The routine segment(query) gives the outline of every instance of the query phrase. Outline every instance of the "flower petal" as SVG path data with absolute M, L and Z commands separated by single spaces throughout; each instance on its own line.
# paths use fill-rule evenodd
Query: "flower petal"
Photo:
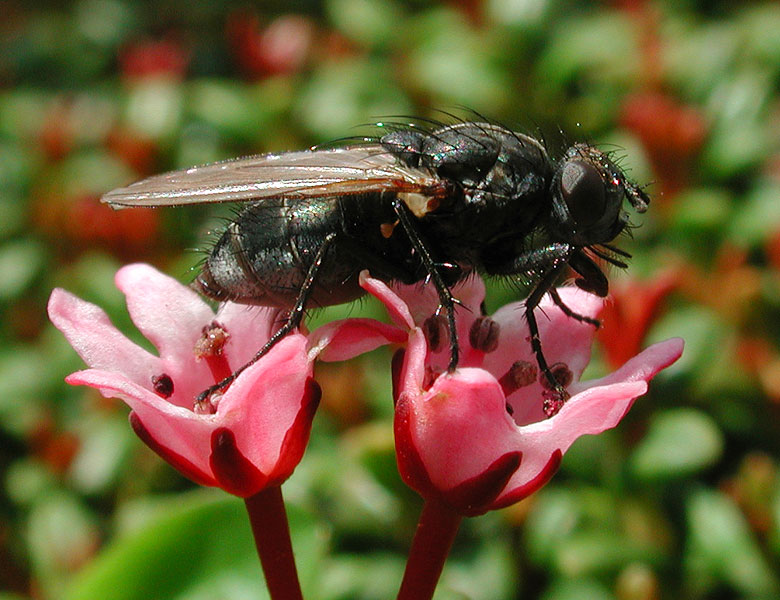
M 287 432 L 294 426 L 300 412 L 306 410 L 309 399 L 307 381 L 312 376 L 313 366 L 306 352 L 307 338 L 299 333 L 292 333 L 279 342 L 263 359 L 246 369 L 228 389 L 219 401 L 216 416 L 221 426 L 229 429 L 235 434 L 235 442 L 243 455 L 265 475 L 272 474 L 277 465 Z M 301 431 L 307 440 L 311 422 Z
M 151 387 L 151 377 L 164 371 L 160 359 L 132 342 L 115 328 L 104 311 L 95 305 L 84 301 L 62 289 L 55 289 L 51 295 L 48 306 L 49 317 L 54 325 L 63 333 L 70 344 L 90 367 L 101 370 L 121 373 L 129 380 L 138 385 Z
M 568 317 L 554 302 L 546 295 L 535 312 L 544 353 L 549 363 L 564 362 L 578 379 L 590 359 L 590 349 L 596 330 L 594 326 Z M 492 317 L 500 326 L 499 350 L 486 356 L 484 367 L 494 373 L 503 373 L 515 359 L 537 362 L 530 347 L 528 326 L 523 314 L 524 308 L 523 303 L 512 303 L 500 308 Z M 595 318 L 603 305 L 604 299 L 574 287 L 564 287 L 557 290 L 563 301 L 571 310 L 584 316 Z M 517 358 L 507 361 L 505 348 L 517 348 L 512 354 Z
M 568 366 L 576 383 L 589 362 L 591 347 L 596 330 L 594 326 L 569 317 L 546 296 L 537 312 L 537 319 L 543 351 L 549 365 L 560 362 Z M 531 348 L 527 323 L 523 315 L 523 304 L 514 302 L 499 309 L 493 316 L 500 328 L 499 346 L 497 350 L 485 356 L 481 366 L 499 378 L 508 372 L 515 361 L 527 361 L 536 368 L 537 360 Z M 538 381 L 511 393 L 508 400 L 512 407 L 514 420 L 519 426 L 545 419 L 541 400 L 544 389 Z M 583 315 L 595 318 L 603 305 L 603 299 L 574 287 L 565 287 L 558 290 L 562 300 L 573 311 Z
M 486 370 L 466 368 L 439 377 L 428 392 L 421 394 L 410 393 L 408 424 L 410 431 L 410 443 L 414 445 L 434 486 L 441 491 L 451 490 L 482 473 L 500 457 L 517 450 L 516 437 L 517 428 L 506 411 L 505 398 L 497 381 Z
M 502 506 L 517 501 L 539 488 L 551 475 L 551 464 L 555 464 L 577 438 L 583 435 L 600 433 L 617 425 L 636 399 L 647 391 L 647 381 L 632 381 L 588 390 L 571 398 L 553 418 L 518 428 L 513 446 L 523 453 L 523 462 L 510 481 L 504 492 L 498 499 L 498 505 Z M 538 482 L 537 487 L 529 486 L 529 482 Z
M 275 307 L 265 307 L 244 305 L 231 302 L 221 304 L 214 320 L 224 327 L 229 336 L 225 351 L 229 354 L 231 365 L 236 369 L 250 360 L 262 347 L 282 322 L 283 310 Z
M 359 276 L 359 281 L 362 288 L 382 302 L 385 306 L 392 320 L 400 327 L 408 329 L 412 328 L 415 324 L 407 304 L 397 293 L 381 280 L 371 277 L 368 271 L 364 269 Z
M 120 268 L 115 277 L 116 285 L 126 296 L 128 310 L 133 321 L 144 336 L 158 348 L 161 358 L 180 362 L 183 357 L 192 355 L 192 350 L 201 333 L 202 327 L 210 323 L 214 317 L 213 311 L 194 291 L 168 276 L 145 264 L 133 264 Z
M 148 433 L 158 444 L 172 453 L 186 458 L 201 472 L 211 473 L 208 460 L 211 433 L 217 427 L 217 422 L 213 415 L 199 415 L 187 409 L 171 404 L 147 389 L 118 374 L 94 369 L 72 373 L 65 381 L 73 385 L 85 385 L 97 389 L 103 396 L 119 398 L 129 405 Z
M 684 347 L 684 341 L 680 338 L 673 338 L 657 343 L 647 348 L 639 354 L 628 361 L 616 371 L 602 378 L 585 382 L 580 382 L 570 387 L 573 394 L 581 390 L 614 384 L 619 382 L 643 380 L 648 381 L 654 377 L 657 373 L 666 368 L 678 360 L 682 354 Z
M 407 338 L 407 332 L 397 327 L 385 324 L 373 319 L 359 318 L 353 318 L 331 322 L 319 328 L 309 336 L 310 359 L 318 358 L 325 361 L 339 361 L 348 359 L 389 343 L 403 343 Z

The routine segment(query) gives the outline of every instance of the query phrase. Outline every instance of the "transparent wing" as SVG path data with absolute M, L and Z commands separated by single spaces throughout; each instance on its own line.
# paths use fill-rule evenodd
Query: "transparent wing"
M 426 193 L 436 195 L 435 191 L 441 187 L 441 181 L 426 171 L 399 165 L 397 159 L 384 148 L 376 144 L 362 146 L 251 156 L 157 175 L 109 192 L 102 197 L 102 201 L 116 208 L 134 206 L 171 206 L 200 203 L 249 201 L 282 196 L 332 196 L 358 192 L 388 190 Z

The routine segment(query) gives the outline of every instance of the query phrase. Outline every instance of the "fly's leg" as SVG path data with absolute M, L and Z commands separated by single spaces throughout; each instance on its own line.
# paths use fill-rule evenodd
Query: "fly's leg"
M 542 278 L 536 285 L 525 302 L 525 317 L 528 324 L 530 335 L 530 345 L 536 359 L 541 372 L 551 387 L 561 399 L 567 398 L 568 394 L 550 369 L 543 352 L 537 321 L 534 313 L 545 293 L 554 289 L 553 286 L 561 268 L 553 268 L 546 272 Z
M 567 393 L 550 368 L 543 353 L 535 311 L 545 294 L 549 292 L 554 302 L 560 306 L 566 315 L 579 320 L 586 320 L 590 318 L 576 314 L 563 304 L 554 287 L 557 277 L 577 251 L 568 244 L 562 243 L 553 243 L 541 248 L 531 250 L 503 264 L 493 264 L 489 269 L 489 273 L 505 275 L 516 274 L 542 274 L 525 302 L 525 316 L 529 328 L 531 348 L 541 372 L 558 397 L 563 400 L 567 397 Z
M 447 371 L 453 372 L 457 367 L 459 358 L 459 349 L 455 319 L 454 307 L 458 302 L 453 296 L 449 288 L 444 281 L 437 267 L 436 263 L 414 225 L 409 214 L 409 210 L 402 200 L 396 199 L 393 203 L 394 210 L 413 247 L 418 254 L 428 277 L 435 287 L 438 294 L 440 307 L 444 310 L 448 326 L 450 341 L 450 359 Z
M 563 301 L 555 288 L 551 286 L 549 293 L 555 303 L 567 317 L 574 319 L 580 322 L 589 324 L 598 329 L 601 325 L 601 322 L 597 319 L 579 314 L 571 310 Z
M 223 389 L 229 385 L 246 369 L 255 363 L 266 354 L 283 338 L 290 332 L 299 326 L 305 313 L 305 307 L 311 295 L 318 273 L 328 249 L 336 238 L 336 234 L 332 233 L 327 235 L 318 250 L 302 284 L 295 302 L 286 321 L 280 329 L 276 331 L 264 345 L 248 362 L 237 369 L 227 377 L 206 389 L 198 395 L 195 401 L 195 406 L 201 406 L 213 394 Z

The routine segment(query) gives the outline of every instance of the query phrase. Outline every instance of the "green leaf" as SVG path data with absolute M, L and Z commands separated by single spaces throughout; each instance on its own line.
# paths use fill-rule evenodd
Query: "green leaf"
M 546 591 L 541 597 L 544 600 L 614 600 L 614 596 L 612 595 L 607 587 L 595 580 L 583 578 L 577 579 L 566 578 L 556 580 Z
M 689 573 L 688 584 L 702 589 L 693 590 L 695 595 L 705 595 L 710 591 L 726 584 L 743 594 L 759 598 L 777 598 L 780 593 L 780 582 L 766 561 L 744 517 L 732 500 L 723 494 L 700 488 L 688 498 L 686 509 L 688 535 L 684 566 Z
M 707 415 L 695 409 L 682 408 L 670 410 L 654 415 L 647 433 L 632 455 L 629 463 L 631 471 L 641 481 L 651 481 L 687 477 L 711 466 L 719 460 L 722 455 L 724 442 L 722 435 L 715 421 Z
M 208 598 L 255 599 L 268 597 L 243 503 L 239 499 L 222 494 L 200 491 L 178 497 L 169 509 L 141 530 L 118 540 L 95 561 L 73 584 L 65 596 L 66 600 L 133 600 L 204 599 Z M 288 514 L 301 581 L 311 581 L 313 567 L 318 564 L 323 537 L 301 512 L 288 505 Z
M 0 246 L 0 301 L 16 298 L 26 291 L 35 278 L 40 274 L 44 267 L 47 250 L 42 244 L 35 240 L 29 239 L 19 239 Z

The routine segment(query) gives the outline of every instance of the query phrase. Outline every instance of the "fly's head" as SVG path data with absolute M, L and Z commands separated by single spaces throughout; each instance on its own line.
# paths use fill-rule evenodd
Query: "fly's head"
M 584 247 L 611 242 L 625 229 L 629 221 L 627 212 L 623 210 L 623 199 L 627 198 L 637 212 L 645 212 L 649 203 L 649 198 L 645 192 L 628 180 L 620 168 L 601 151 L 586 144 L 577 144 L 568 149 L 556 169 L 551 186 L 552 201 L 550 227 L 551 232 L 556 238 L 578 247 Z

